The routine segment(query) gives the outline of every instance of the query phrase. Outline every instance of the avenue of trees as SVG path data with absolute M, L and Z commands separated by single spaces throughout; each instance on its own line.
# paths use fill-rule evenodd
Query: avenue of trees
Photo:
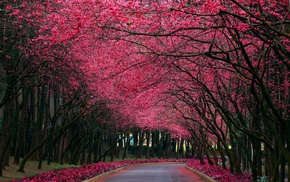
M 201 164 L 207 162 L 213 165 L 229 166 L 231 172 L 238 174 L 250 170 L 255 181 L 261 176 L 267 176 L 270 181 L 284 181 L 286 174 L 290 174 L 290 102 L 289 98 L 290 74 L 290 13 L 288 0 L 188 0 L 184 1 L 158 0 L 117 0 L 44 0 L 38 1 L 16 0 L 0 1 L 1 32 L 0 67 L 0 175 L 12 156 L 20 171 L 25 171 L 25 164 L 28 159 L 39 160 L 39 169 L 42 161 L 77 164 L 92 163 L 103 160 L 105 156 L 124 158 L 129 154 L 139 158 L 195 157 L 200 159 Z

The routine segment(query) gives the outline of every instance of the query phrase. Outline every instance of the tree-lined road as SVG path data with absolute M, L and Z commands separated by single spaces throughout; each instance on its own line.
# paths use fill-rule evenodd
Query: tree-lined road
M 102 182 L 205 182 L 200 177 L 193 173 L 189 171 L 185 168 L 185 164 L 151 164 L 149 165 L 135 166 L 127 169 L 123 171 L 112 175 L 102 180 Z

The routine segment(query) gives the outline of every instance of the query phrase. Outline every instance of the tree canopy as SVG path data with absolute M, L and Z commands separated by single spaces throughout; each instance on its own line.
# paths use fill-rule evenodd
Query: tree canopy
M 289 94 L 290 23 L 289 18 L 289 0 L 182 0 L 178 1 L 164 0 L 153 1 L 135 0 L 55 0 L 25 1 L 6 1 L 1 4 L 2 29 L 1 36 L 1 71 L 0 80 L 3 86 L 0 108 L 8 107 L 10 101 L 17 97 L 24 96 L 16 108 L 20 116 L 27 99 L 26 90 L 38 88 L 39 103 L 43 97 L 43 106 L 49 108 L 47 113 L 53 126 L 69 126 L 72 120 L 64 122 L 65 118 L 92 117 L 92 121 L 84 124 L 96 125 L 109 125 L 119 130 L 138 128 L 143 131 L 165 131 L 177 139 L 183 138 L 195 141 L 196 150 L 200 158 L 205 154 L 210 162 L 210 156 L 215 155 L 217 161 L 216 149 L 224 161 L 223 153 L 228 156 L 232 172 L 240 173 L 250 167 L 255 179 L 262 174 L 262 158 L 265 157 L 265 173 L 271 180 L 284 180 L 286 163 L 290 175 L 290 154 L 289 115 L 290 111 Z M 54 104 L 45 102 L 45 98 L 55 99 Z M 6 124 L 11 127 L 19 122 L 16 116 L 14 124 Z M 35 118 L 42 119 L 39 111 Z

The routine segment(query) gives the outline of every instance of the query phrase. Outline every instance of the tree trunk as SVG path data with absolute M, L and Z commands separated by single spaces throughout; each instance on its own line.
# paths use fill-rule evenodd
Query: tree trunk
M 19 119 L 18 120 L 18 128 L 16 140 L 14 155 L 14 159 L 13 163 L 19 165 L 20 163 L 20 154 L 21 148 L 23 153 L 26 151 L 24 150 L 26 141 L 25 140 L 25 122 L 27 118 L 28 114 L 28 102 L 25 101 L 25 103 L 20 115 Z M 22 101 L 25 100 L 24 94 L 22 100 Z
M 203 151 L 201 146 L 200 148 L 200 143 L 197 147 L 197 155 L 200 161 L 200 164 L 203 165 L 205 164 L 205 162 L 203 158 L 203 154 L 202 150 Z
M 138 136 L 139 132 L 137 131 L 136 130 L 133 134 L 133 148 L 132 153 L 134 156 L 134 153 L 137 157 L 137 152 L 138 140 Z
M 179 154 L 181 158 L 185 158 L 184 147 L 184 141 L 182 138 L 179 145 Z
M 149 159 L 150 157 L 150 131 L 147 131 L 146 134 L 146 159 Z
M 31 138 L 32 138 L 32 148 L 38 145 L 38 143 L 40 143 L 38 136 L 38 127 L 37 123 L 38 101 L 38 91 L 36 87 L 35 87 L 31 90 L 30 95 L 30 113 L 29 111 L 30 119 L 33 131 L 32 132 L 33 134 Z M 34 160 L 38 160 L 38 154 L 40 153 L 34 153 L 31 155 L 31 159 Z
M 38 169 L 41 169 L 42 162 L 47 155 L 50 155 L 58 140 L 62 135 L 63 134 L 60 130 L 59 134 L 58 132 L 57 135 L 51 142 L 47 148 L 47 151 L 44 152 L 40 158 L 39 161 Z M 48 161 L 50 161 L 49 159 Z M 50 165 L 49 163 L 48 165 Z
M 163 141 L 162 135 L 163 136 L 161 132 L 157 131 L 157 138 L 156 136 L 157 140 L 157 144 L 158 148 L 157 150 L 158 154 L 158 158 L 161 159 L 162 157 L 162 149 L 163 145 L 162 147 Z M 161 134 L 161 139 L 160 136 L 160 132 Z
M 90 164 L 92 163 L 92 151 L 93 153 L 92 149 L 93 151 L 93 146 L 95 141 L 93 139 L 93 141 L 90 145 L 88 151 L 87 159 L 86 160 L 87 162 L 85 163 Z
M 223 148 L 222 147 L 219 140 L 218 139 L 217 145 L 220 156 L 221 157 L 222 165 L 223 168 L 226 169 L 226 159 Z
M 16 171 L 23 172 L 24 172 L 24 168 L 27 161 L 35 151 L 39 150 L 48 140 L 52 138 L 55 134 L 56 133 L 60 131 L 65 131 L 67 129 L 82 116 L 83 112 L 80 112 L 77 116 L 73 118 L 70 122 L 65 124 L 60 128 L 55 131 L 47 136 L 46 137 L 43 141 L 30 150 L 28 154 L 23 158 L 19 166 L 19 169 Z
M 186 149 L 185 158 L 189 158 L 190 152 L 190 148 L 189 143 L 190 142 L 186 141 Z
M 141 160 L 142 156 L 143 145 L 144 139 L 144 132 L 140 132 L 139 135 L 139 141 L 137 153 L 136 158 L 140 158 Z
M 7 102 L 4 107 L 4 114 L 2 126 L 2 130 L 0 150 L 0 176 L 4 175 L 3 174 L 2 170 L 5 169 L 5 158 L 7 151 L 8 153 L 9 139 L 9 133 L 11 125 L 9 121 L 10 119 L 10 102 Z
M 156 145 L 156 131 L 153 131 L 152 134 L 152 142 L 150 156 L 152 158 L 154 158 L 155 149 Z
M 180 140 L 177 140 L 176 143 L 177 147 L 176 148 L 176 158 L 179 159 L 180 159 L 180 152 L 179 154 L 180 148 Z
M 171 138 L 169 134 L 166 134 L 165 137 L 165 148 L 164 146 L 165 152 L 165 157 L 166 159 L 170 158 L 170 154 L 171 148 L 170 149 L 171 145 L 170 146 L 171 142 Z
M 125 144 L 124 151 L 123 152 L 122 159 L 125 159 L 127 156 L 127 151 L 130 145 L 130 140 L 131 142 L 132 138 L 130 138 L 130 134 L 128 133 L 126 137 L 127 139 L 126 143 Z
M 23 99 L 21 103 L 18 107 L 14 109 L 14 114 L 11 109 L 12 105 L 12 100 L 11 100 L 5 104 L 4 109 L 4 115 L 2 129 L 2 134 L 0 144 L 0 176 L 2 176 L 2 169 L 4 168 L 5 162 L 7 165 L 7 157 L 5 161 L 6 154 L 7 156 L 8 154 L 8 161 L 9 159 L 9 149 L 8 151 L 10 141 L 15 127 L 18 122 L 20 112 L 24 106 L 26 102 L 28 97 L 29 89 L 25 89 L 23 93 Z M 8 163 L 9 165 L 9 160 Z
M 171 148 L 171 153 L 173 153 L 174 157 L 177 158 L 177 154 L 176 149 L 177 145 L 176 147 L 176 139 L 172 139 Z

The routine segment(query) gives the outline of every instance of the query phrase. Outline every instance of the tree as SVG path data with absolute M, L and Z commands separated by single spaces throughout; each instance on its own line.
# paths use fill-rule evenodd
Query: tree
M 246 153 L 242 156 L 249 161 L 255 180 L 261 173 L 261 144 L 264 144 L 269 160 L 267 164 L 269 176 L 272 181 L 284 179 L 286 163 L 289 171 L 290 156 L 288 148 L 290 140 L 288 129 L 289 113 L 289 69 L 288 0 L 276 1 L 239 1 L 235 0 L 223 1 L 160 1 L 156 2 L 128 1 L 73 1 L 46 1 L 34 3 L 23 2 L 26 11 L 13 10 L 12 14 L 20 20 L 29 22 L 35 32 L 34 38 L 28 38 L 29 48 L 21 50 L 33 58 L 41 58 L 34 62 L 38 65 L 37 72 L 46 75 L 45 79 L 41 76 L 38 81 L 47 81 L 48 85 L 56 86 L 61 98 L 68 102 L 76 93 L 85 104 L 75 99 L 66 109 L 60 109 L 61 112 L 74 113 L 74 108 L 90 108 L 94 102 L 104 101 L 109 110 L 129 119 L 113 123 L 124 129 L 131 125 L 143 131 L 151 131 L 160 130 L 175 133 L 176 138 L 191 135 L 192 139 L 201 141 L 196 148 L 200 158 L 203 153 L 209 156 L 215 152 L 210 146 L 210 142 L 215 142 L 219 147 L 220 155 L 227 154 L 230 160 L 232 172 L 241 173 L 241 162 L 239 158 L 247 146 L 253 145 L 253 153 Z M 71 73 L 71 78 L 63 77 L 63 73 Z M 82 133 L 84 125 L 80 125 L 82 129 L 74 131 Z M 113 149 L 115 144 L 112 140 L 110 149 Z M 210 137 L 204 137 L 204 132 L 208 133 Z M 39 118 L 44 118 L 39 111 Z M 109 123 L 113 120 L 109 120 L 103 123 Z M 280 164 L 280 174 L 277 173 Z M 110 138 L 116 138 L 114 134 Z

